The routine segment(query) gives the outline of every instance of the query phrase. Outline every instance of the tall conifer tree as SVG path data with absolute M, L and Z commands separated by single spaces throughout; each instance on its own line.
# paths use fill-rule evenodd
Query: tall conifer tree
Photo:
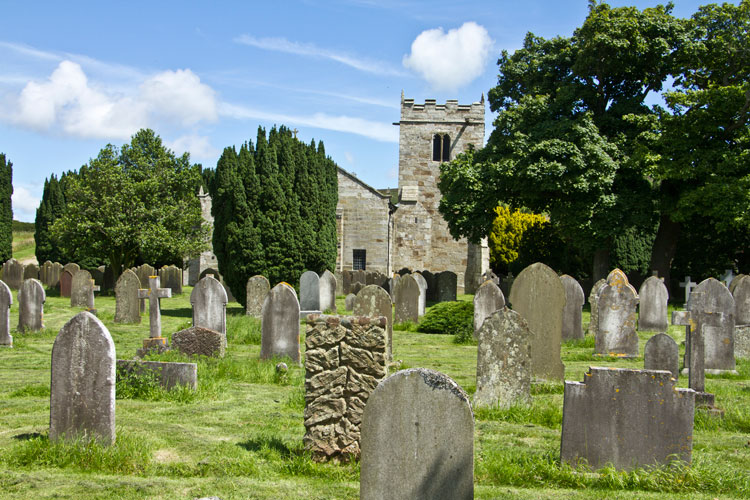
M 6 159 L 6 155 L 0 152 L 0 262 L 4 262 L 12 257 L 12 222 L 13 218 L 12 205 L 12 195 L 13 191 L 12 178 L 12 163 Z

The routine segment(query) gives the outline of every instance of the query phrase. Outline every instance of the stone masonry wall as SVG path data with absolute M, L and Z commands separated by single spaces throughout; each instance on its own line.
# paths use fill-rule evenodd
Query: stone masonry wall
M 346 461 L 358 458 L 360 454 L 360 429 L 363 411 L 368 398 L 377 385 L 387 376 L 385 318 L 347 317 L 320 315 L 310 315 L 307 320 L 305 366 L 305 400 L 304 423 L 306 430 L 304 438 L 305 449 L 311 450 L 315 461 Z

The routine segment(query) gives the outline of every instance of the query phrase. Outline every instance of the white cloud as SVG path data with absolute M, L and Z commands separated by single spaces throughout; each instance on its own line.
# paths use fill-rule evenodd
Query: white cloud
M 186 70 L 166 71 L 158 74 L 145 81 L 140 88 L 141 97 L 155 111 L 180 122 L 184 125 L 192 125 L 202 120 L 216 121 L 217 115 L 215 92 L 208 85 L 201 83 L 199 77 L 187 68 Z
M 220 152 L 211 145 L 208 137 L 196 135 L 195 134 L 182 136 L 173 141 L 165 141 L 165 145 L 179 155 L 187 151 L 191 156 L 191 160 L 196 161 L 215 161 Z
M 28 222 L 35 220 L 36 209 L 38 208 L 41 198 L 32 194 L 31 190 L 24 186 L 14 185 L 14 191 L 12 195 L 12 207 L 14 215 L 13 219 Z
M 466 22 L 459 28 L 450 30 L 446 33 L 440 28 L 424 31 L 412 42 L 411 53 L 403 57 L 404 66 L 419 74 L 424 79 L 436 90 L 454 91 L 472 81 L 481 75 L 488 61 L 493 42 L 485 28 L 473 22 Z
M 344 154 L 346 162 L 351 165 L 354 165 L 355 163 L 355 159 L 352 153 L 348 152 L 345 152 Z

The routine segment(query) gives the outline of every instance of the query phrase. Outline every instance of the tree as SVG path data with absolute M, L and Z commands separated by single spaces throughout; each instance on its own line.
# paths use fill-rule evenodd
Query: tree
M 4 262 L 8 260 L 12 257 L 12 223 L 13 219 L 12 204 L 13 185 L 12 182 L 12 162 L 6 159 L 6 155 L 0 152 L 0 262 Z
M 152 130 L 144 129 L 136 133 L 128 144 L 119 149 L 110 144 L 101 150 L 98 156 L 79 170 L 78 175 L 70 177 L 66 192 L 66 206 L 63 214 L 55 220 L 51 227 L 51 237 L 67 254 L 76 252 L 85 256 L 105 256 L 116 273 L 133 265 L 139 255 L 152 262 L 196 255 L 206 247 L 208 229 L 201 216 L 200 202 L 196 196 L 201 180 L 199 167 L 189 164 L 189 154 L 178 157 L 163 146 L 161 140 Z

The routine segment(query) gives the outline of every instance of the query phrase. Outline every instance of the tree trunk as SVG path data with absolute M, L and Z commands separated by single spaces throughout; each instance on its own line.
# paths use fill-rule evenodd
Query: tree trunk
M 610 259 L 610 253 L 609 248 L 600 248 L 595 251 L 593 263 L 592 284 L 601 279 L 606 278 L 609 273 Z
M 659 277 L 664 278 L 664 282 L 672 297 L 670 282 L 670 269 L 675 253 L 681 230 L 680 224 L 671 220 L 668 215 L 662 215 L 660 221 L 657 233 L 652 249 L 652 253 L 650 267 L 651 271 L 657 271 Z

